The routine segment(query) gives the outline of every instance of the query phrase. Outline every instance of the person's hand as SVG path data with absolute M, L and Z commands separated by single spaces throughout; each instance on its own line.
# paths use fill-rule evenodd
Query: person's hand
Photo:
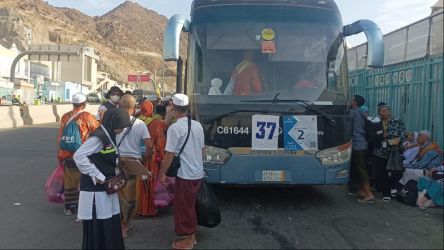
M 141 164 L 144 165 L 146 164 L 146 159 L 144 155 L 140 161 Z
M 425 171 L 425 175 L 429 177 L 432 177 L 433 173 L 437 171 L 437 169 L 435 168 L 431 168 L 433 169 L 427 170 Z
M 390 145 L 394 146 L 399 145 L 400 141 L 400 139 L 399 138 L 396 138 L 388 140 L 389 145 Z
M 151 159 L 144 156 L 141 161 L 141 164 L 145 166 L 148 162 L 149 163 L 150 160 Z
M 106 182 L 104 181 L 103 181 L 97 178 L 95 178 L 96 183 L 100 184 L 104 184 Z
M 425 172 L 425 176 L 430 177 L 432 176 L 432 171 L 430 170 L 426 170 Z

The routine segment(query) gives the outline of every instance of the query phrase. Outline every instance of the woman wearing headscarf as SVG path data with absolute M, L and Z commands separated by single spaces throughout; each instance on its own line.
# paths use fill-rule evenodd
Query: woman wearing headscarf
M 418 143 L 417 142 L 418 133 L 416 132 L 407 132 L 405 136 L 406 140 L 403 144 L 404 148 L 404 154 L 403 152 L 404 160 L 403 162 L 405 166 L 406 165 L 413 161 L 419 152 L 420 147 Z
M 76 152 L 73 158 L 81 173 L 79 206 L 78 211 L 78 219 L 83 221 L 83 238 L 82 249 L 124 249 L 124 244 L 121 229 L 119 199 L 117 193 L 107 194 L 104 181 L 116 175 L 116 169 L 118 161 L 118 150 L 116 146 L 116 135 L 122 132 L 124 128 L 129 127 L 131 124 L 128 113 L 122 109 L 110 109 L 103 115 L 102 125 L 93 132 L 90 137 Z
M 148 179 L 142 177 L 138 180 L 139 184 L 140 199 L 139 206 L 137 210 L 137 214 L 144 216 L 153 216 L 157 214 L 157 210 L 154 203 L 155 185 L 160 166 L 160 164 L 164 157 L 164 151 L 166 143 L 165 133 L 166 129 L 166 125 L 160 114 L 153 114 L 153 104 L 149 101 L 144 101 L 140 106 L 141 112 L 141 116 L 137 117 L 141 120 L 144 121 L 147 126 L 153 142 L 153 153 L 151 159 L 146 162 L 146 166 L 152 174 L 152 177 Z
M 374 147 L 372 154 L 374 155 L 373 162 L 376 168 L 375 173 L 376 188 L 383 194 L 383 201 L 391 201 L 391 194 L 390 189 L 394 187 L 402 175 L 402 171 L 388 171 L 386 168 L 391 148 L 396 147 L 402 152 L 403 150 L 404 137 L 406 132 L 404 122 L 400 119 L 395 119 L 392 115 L 390 106 L 385 103 L 378 103 L 378 114 L 381 120 L 383 131 L 382 140 Z

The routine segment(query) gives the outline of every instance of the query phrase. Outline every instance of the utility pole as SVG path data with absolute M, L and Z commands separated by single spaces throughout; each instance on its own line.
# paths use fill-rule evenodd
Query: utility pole
M 162 70 L 162 79 L 161 83 L 162 93 L 162 97 L 165 97 L 165 89 L 164 91 L 165 83 L 165 67 L 163 67 Z
M 28 47 L 28 50 L 30 50 L 32 38 L 32 30 L 33 29 L 29 28 L 28 27 L 26 35 Z M 28 55 L 28 68 L 27 72 L 28 76 L 28 83 L 30 83 L 31 79 L 30 75 L 31 71 L 30 66 L 31 68 L 30 58 Z

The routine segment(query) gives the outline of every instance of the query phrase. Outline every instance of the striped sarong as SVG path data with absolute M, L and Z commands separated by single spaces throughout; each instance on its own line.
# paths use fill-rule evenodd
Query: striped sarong
M 79 193 L 80 179 L 81 174 L 74 161 L 71 157 L 63 161 L 64 167 L 64 191 L 65 209 L 68 209 L 72 211 L 76 211 L 78 206 L 79 197 Z

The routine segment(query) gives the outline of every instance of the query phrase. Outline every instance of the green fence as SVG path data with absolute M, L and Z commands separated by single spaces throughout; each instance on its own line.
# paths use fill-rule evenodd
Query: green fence
M 380 102 L 385 102 L 391 106 L 393 115 L 398 118 L 402 119 L 405 123 L 408 130 L 418 131 L 426 129 L 431 131 L 434 140 L 444 147 L 444 137 L 443 133 L 444 127 L 443 113 L 444 107 L 444 99 L 443 95 L 444 89 L 443 55 L 423 58 L 397 64 L 389 65 L 379 69 L 357 69 L 349 73 L 350 95 L 358 94 L 364 96 L 371 115 L 376 115 L 377 104 Z

